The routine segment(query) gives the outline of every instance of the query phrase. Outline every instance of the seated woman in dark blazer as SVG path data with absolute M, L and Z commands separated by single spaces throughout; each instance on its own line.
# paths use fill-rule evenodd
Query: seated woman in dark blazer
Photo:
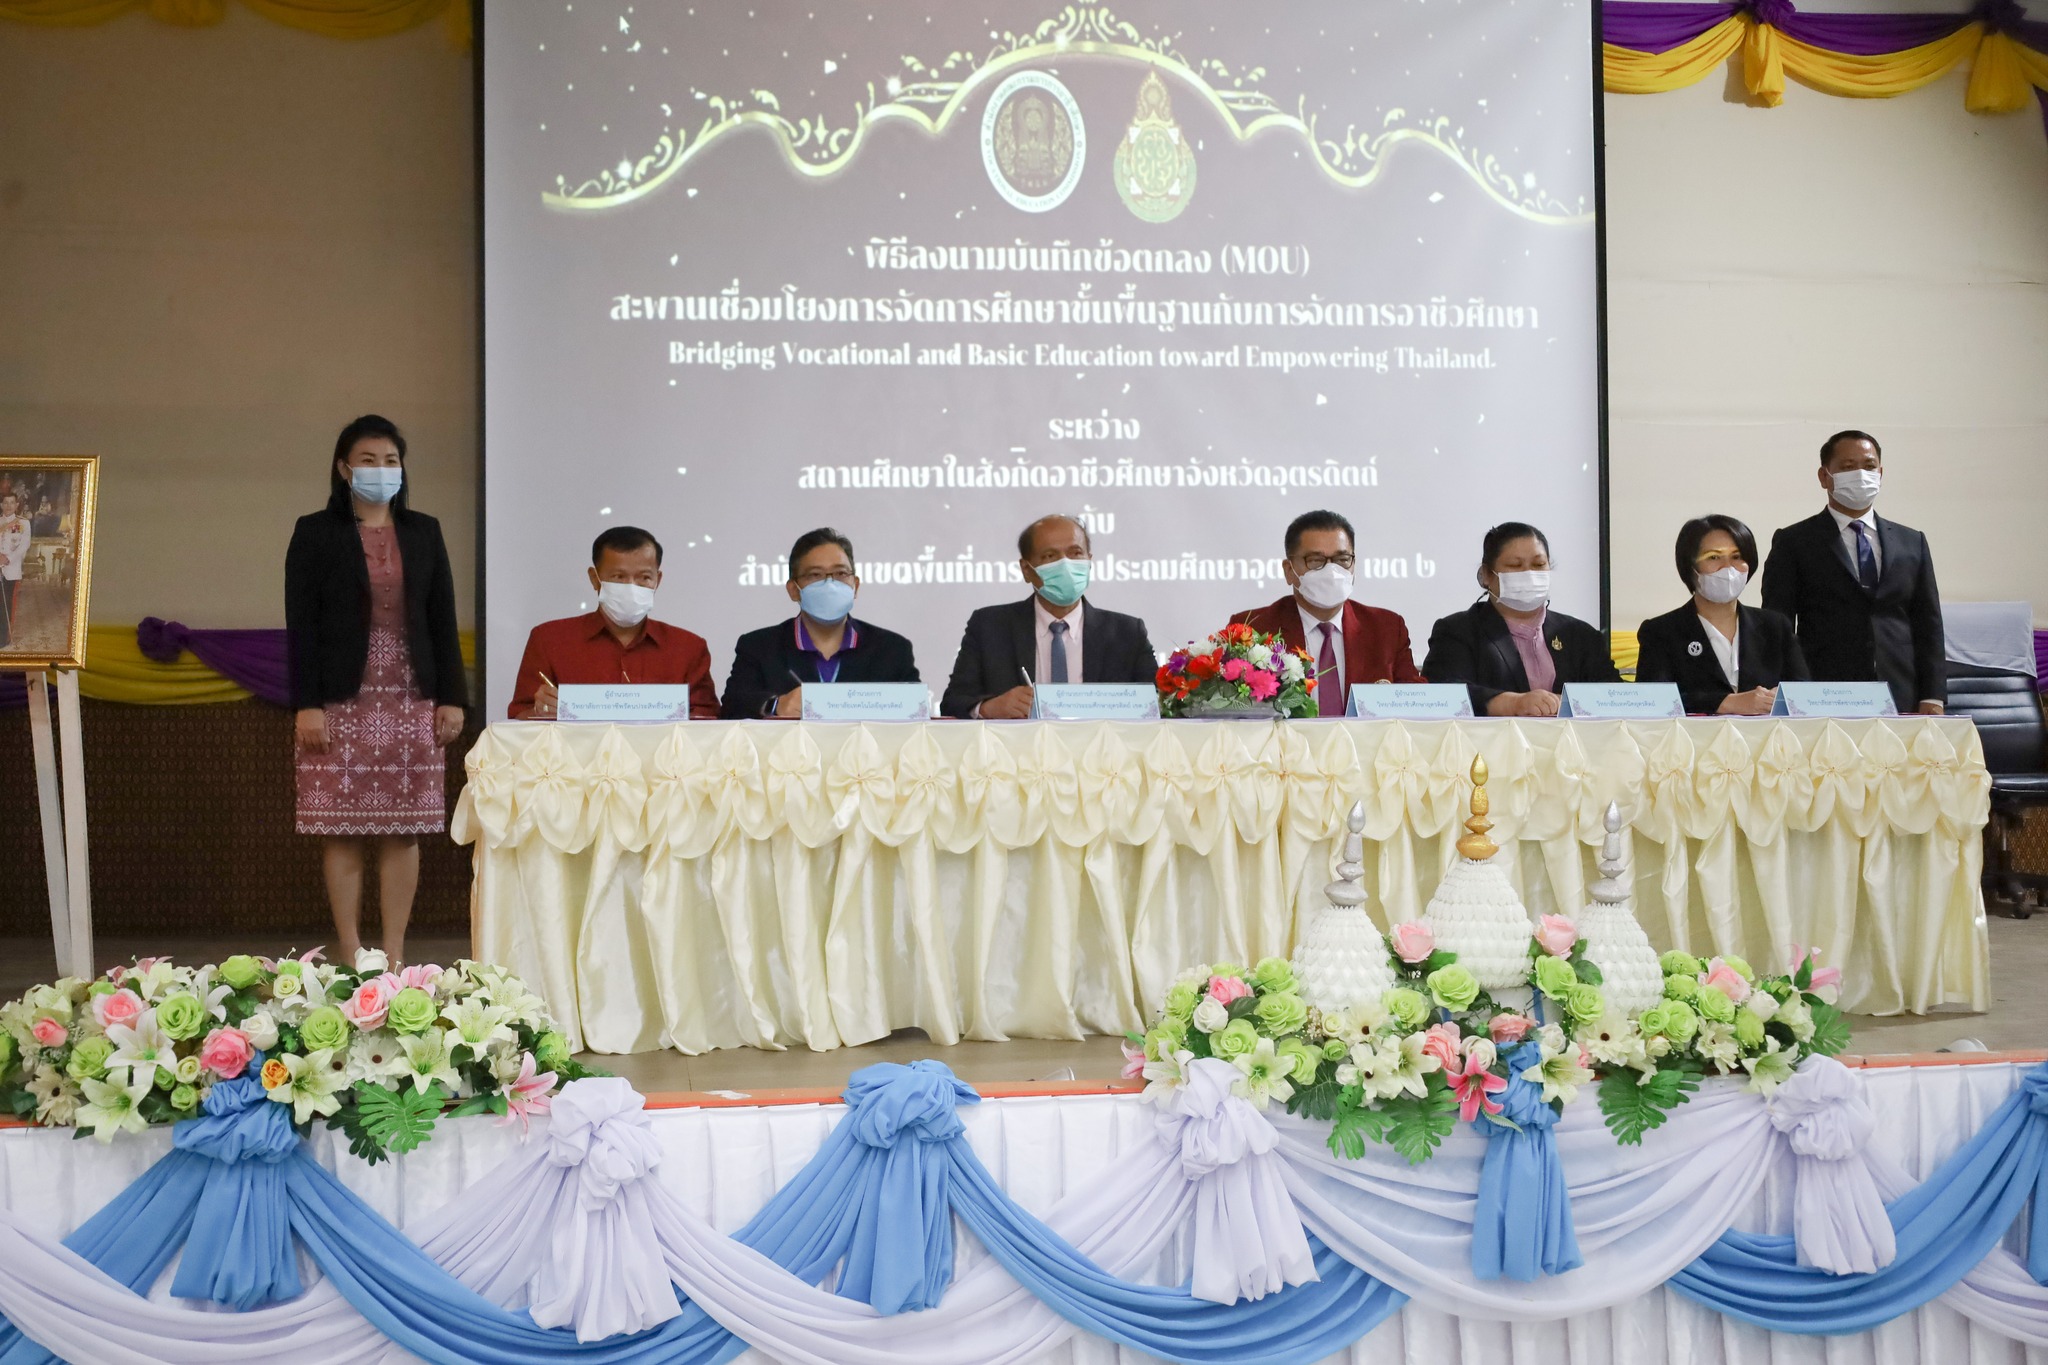
M 1714 514 L 1687 521 L 1678 533 L 1675 554 L 1679 576 L 1694 595 L 1691 601 L 1672 612 L 1644 621 L 1639 628 L 1638 682 L 1676 682 L 1687 712 L 1701 714 L 1764 715 L 1772 710 L 1777 686 L 1783 680 L 1806 681 L 1810 676 L 1790 620 L 1778 612 L 1737 604 L 1758 558 L 1751 529 L 1734 517 Z
M 1542 532 L 1529 524 L 1508 521 L 1486 532 L 1478 579 L 1488 595 L 1465 611 L 1438 620 L 1432 630 L 1422 672 L 1433 683 L 1467 683 L 1475 714 L 1494 716 L 1556 716 L 1560 706 L 1560 689 L 1568 682 L 1619 682 L 1605 636 L 1592 625 L 1549 608 L 1550 549 Z

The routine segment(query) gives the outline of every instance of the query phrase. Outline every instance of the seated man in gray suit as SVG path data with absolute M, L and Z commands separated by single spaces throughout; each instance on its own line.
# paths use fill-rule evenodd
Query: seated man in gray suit
M 1034 683 L 1152 683 L 1158 664 L 1142 619 L 1102 609 L 1084 601 L 1093 554 L 1085 527 L 1072 517 L 1051 514 L 1028 525 L 1018 539 L 1022 575 L 1035 593 L 1024 601 L 977 609 L 970 618 L 940 707 L 944 715 L 957 718 L 1020 719 L 1030 715 Z

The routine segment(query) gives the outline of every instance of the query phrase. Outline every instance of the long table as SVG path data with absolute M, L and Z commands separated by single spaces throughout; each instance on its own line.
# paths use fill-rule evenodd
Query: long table
M 508 723 L 492 726 L 473 749 L 453 837 L 475 845 L 474 952 L 515 969 L 558 1010 L 574 1045 L 601 1052 L 850 1046 L 918 1026 L 936 1042 L 1119 1033 L 1139 1026 L 1176 974 L 1193 964 L 1288 953 L 1319 906 L 1348 808 L 1365 804 L 1369 911 L 1383 924 L 1418 918 L 1455 851 L 1474 754 L 1487 758 L 1497 858 L 1534 915 L 1584 906 L 1606 805 L 1617 801 L 1628 824 L 1637 915 L 1654 944 L 1783 966 L 1799 944 L 1845 970 L 1844 1005 L 1871 1014 L 1988 1004 L 1988 947 L 1979 882 L 1989 783 L 1974 726 L 1965 719 L 1906 717 L 1879 720 L 999 722 L 861 725 L 758 721 L 632 726 Z

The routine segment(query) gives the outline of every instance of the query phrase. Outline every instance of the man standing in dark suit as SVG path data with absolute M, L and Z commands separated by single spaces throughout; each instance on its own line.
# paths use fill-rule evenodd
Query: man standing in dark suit
M 907 638 L 850 616 L 860 585 L 850 539 L 828 526 L 799 536 L 789 555 L 787 593 L 800 609 L 793 619 L 740 636 L 722 702 L 722 718 L 800 717 L 805 683 L 912 683 L 921 682 Z
M 1794 620 L 1800 646 L 1814 679 L 1828 681 L 1886 681 L 1901 713 L 1941 714 L 1946 708 L 1945 643 L 1941 608 L 1929 547 L 1923 533 L 1876 515 L 1871 511 L 1882 481 L 1882 454 L 1876 439 L 1851 429 L 1833 435 L 1822 445 L 1819 481 L 1830 497 L 1825 511 L 1776 532 L 1764 570 L 1763 605 Z
M 1386 682 L 1419 683 L 1425 680 L 1415 666 L 1406 623 L 1397 613 L 1351 601 L 1356 536 L 1349 520 L 1334 511 L 1318 510 L 1301 514 L 1286 528 L 1284 571 L 1293 593 L 1270 605 L 1231 617 L 1264 635 L 1281 634 L 1290 648 L 1303 649 L 1317 662 L 1316 698 L 1320 717 L 1343 716 L 1350 685 Z
M 1158 663 L 1142 619 L 1084 603 L 1093 557 L 1087 530 L 1076 518 L 1052 514 L 1027 525 L 1018 542 L 1022 575 L 1035 594 L 1024 601 L 979 609 L 971 615 L 941 706 L 942 714 L 956 718 L 1019 719 L 1030 716 L 1034 683 L 1153 683 Z

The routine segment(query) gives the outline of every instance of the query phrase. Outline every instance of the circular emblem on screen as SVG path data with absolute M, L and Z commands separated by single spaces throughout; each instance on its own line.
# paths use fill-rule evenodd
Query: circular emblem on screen
M 1118 193 L 1130 211 L 1142 221 L 1167 222 L 1182 213 L 1195 190 L 1196 166 L 1193 152 L 1173 118 L 1168 89 L 1155 70 L 1141 83 L 1134 118 L 1117 145 L 1113 158 L 1113 171 Z
M 1085 137 L 1080 109 L 1067 89 L 1053 76 L 1037 71 L 1021 71 L 1007 78 L 996 88 L 985 110 L 982 127 L 982 155 L 991 183 L 1008 203 L 1026 212 L 1042 212 L 1058 206 L 1069 196 L 1080 177 L 1085 155 Z

